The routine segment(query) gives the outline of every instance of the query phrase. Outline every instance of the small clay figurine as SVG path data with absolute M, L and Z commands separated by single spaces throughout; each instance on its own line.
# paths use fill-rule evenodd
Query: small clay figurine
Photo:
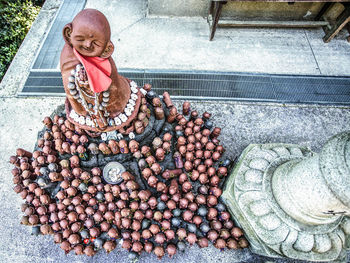
M 125 154 L 129 153 L 129 150 L 128 145 L 126 140 L 120 140 L 119 143 L 120 152 Z
M 196 111 L 191 111 L 191 120 L 195 120 L 198 116 L 198 112 Z
M 173 156 L 176 168 L 183 168 L 184 165 L 183 164 L 182 158 L 180 153 L 179 152 L 175 152 Z
M 215 127 L 210 135 L 210 137 L 211 139 L 216 138 L 220 135 L 221 131 L 221 128 L 217 127 Z
M 135 132 L 138 134 L 140 134 L 144 132 L 144 129 L 143 122 L 140 120 L 136 121 L 134 124 Z
M 168 108 L 170 109 L 171 108 L 174 106 L 172 100 L 171 102 L 170 96 L 168 92 L 164 92 L 163 95 L 163 100 L 167 107 Z
M 154 163 L 151 165 L 151 169 L 155 175 L 159 175 L 160 174 L 162 170 L 161 166 L 157 163 Z
M 113 154 L 117 154 L 120 153 L 119 145 L 118 142 L 112 139 L 110 141 L 109 139 L 108 146 L 111 150 Z
M 129 148 L 131 153 L 134 153 L 138 151 L 139 147 L 139 143 L 135 140 L 131 140 L 129 143 Z
M 77 148 L 77 151 L 79 155 L 79 158 L 84 161 L 88 160 L 88 153 L 87 155 L 86 150 L 84 146 L 83 145 L 79 145 Z
M 149 147 L 145 145 L 141 147 L 141 154 L 146 157 L 150 156 L 151 154 L 150 149 L 151 151 L 150 147 Z
M 164 111 L 162 107 L 155 107 L 154 110 L 155 116 L 157 120 L 161 120 L 164 119 L 165 115 L 164 116 Z
M 63 142 L 61 148 L 62 146 L 62 150 L 67 153 L 70 154 L 71 152 L 70 148 L 70 144 L 67 142 Z
M 155 137 L 153 140 L 152 145 L 153 145 L 153 149 L 155 150 L 161 147 L 163 142 L 162 141 L 159 137 Z
M 87 136 L 85 135 L 81 135 L 79 139 L 80 143 L 83 145 L 88 143 L 88 141 L 89 141 Z
M 109 148 L 106 143 L 102 142 L 103 143 L 100 143 L 98 147 L 101 152 L 105 155 L 108 155 L 112 153 L 110 149 Z
M 53 123 L 50 117 L 45 117 L 43 121 L 44 125 L 49 129 L 51 129 L 53 124 Z
M 162 144 L 162 147 L 165 152 L 165 153 L 169 153 L 171 148 L 171 146 L 170 142 L 166 141 Z
M 99 151 L 97 144 L 93 143 L 90 143 L 88 147 L 89 151 L 90 149 L 91 154 L 96 155 L 100 152 Z
M 156 160 L 154 156 L 151 155 L 147 157 L 146 160 L 146 161 L 150 168 L 156 161 Z
M 80 166 L 79 163 L 79 157 L 76 155 L 74 155 L 69 159 L 70 161 L 71 168 L 75 168 Z
M 187 116 L 190 112 L 191 110 L 191 106 L 189 102 L 184 102 L 183 105 L 183 115 Z
M 156 97 L 152 99 L 152 105 L 155 107 L 161 107 L 162 105 L 159 97 Z
M 172 123 L 174 122 L 176 118 L 178 113 L 177 114 L 177 109 L 175 107 L 171 107 L 169 111 L 169 114 L 167 120 L 168 123 Z
M 165 152 L 163 148 L 158 148 L 156 151 L 156 157 L 158 161 L 163 161 L 165 157 Z

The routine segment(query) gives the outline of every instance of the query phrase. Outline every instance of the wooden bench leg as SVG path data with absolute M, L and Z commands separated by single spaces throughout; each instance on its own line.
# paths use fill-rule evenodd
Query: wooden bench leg
M 209 40 L 211 41 L 214 37 L 215 33 L 218 23 L 221 13 L 223 2 L 215 2 L 211 1 L 210 11 L 212 16 L 212 21 L 209 22 L 210 28 L 210 36 Z
M 339 17 L 338 17 L 336 22 L 326 34 L 323 38 L 324 42 L 329 43 L 350 20 L 350 7 L 349 5 L 345 5 L 345 9 Z
M 323 6 L 320 11 L 315 18 L 315 21 L 319 21 L 321 20 L 323 15 L 325 14 L 328 9 L 333 3 L 329 2 L 326 2 Z

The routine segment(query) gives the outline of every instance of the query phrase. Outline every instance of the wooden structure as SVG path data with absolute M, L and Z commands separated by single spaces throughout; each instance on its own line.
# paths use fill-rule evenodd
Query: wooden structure
M 323 38 L 324 42 L 328 42 L 335 37 L 342 28 L 347 25 L 350 20 L 350 0 L 335 0 L 331 1 L 323 0 L 296 0 L 292 1 L 288 0 L 228 0 L 210 0 L 208 19 L 210 30 L 210 35 L 209 40 L 212 40 L 214 38 L 215 32 L 218 26 L 227 27 L 299 27 L 324 27 L 326 33 Z M 317 15 L 313 21 L 250 21 L 224 20 L 220 20 L 221 13 L 223 5 L 229 1 L 244 2 L 284 2 L 288 3 L 293 2 L 323 2 L 324 4 L 320 11 Z M 339 16 L 334 24 L 332 25 L 327 21 L 323 19 L 323 16 L 327 11 L 335 2 L 342 2 L 345 8 L 343 12 Z

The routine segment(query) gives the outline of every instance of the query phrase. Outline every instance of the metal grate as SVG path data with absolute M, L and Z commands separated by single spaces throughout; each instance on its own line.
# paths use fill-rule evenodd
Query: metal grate
M 61 5 L 59 10 L 49 31 L 44 42 L 43 43 L 32 67 L 32 69 L 41 69 L 45 70 L 56 69 L 58 68 L 60 55 L 62 49 L 64 45 L 64 41 L 62 35 L 56 32 L 62 32 L 63 27 L 68 23 L 71 22 L 75 15 L 83 9 L 86 3 L 86 0 L 65 0 Z
M 350 77 L 344 77 L 315 76 L 287 75 L 254 74 L 244 73 L 210 72 L 196 71 L 165 71 L 143 70 L 126 70 L 119 70 L 120 74 L 135 81 L 140 85 L 147 83 L 152 84 L 154 90 L 160 95 L 166 90 L 174 97 L 178 97 L 192 99 L 197 99 L 249 101 L 297 103 L 312 103 L 346 105 L 350 105 Z M 48 95 L 55 96 L 65 96 L 60 73 L 61 72 L 43 72 L 33 71 L 30 75 L 23 89 L 19 94 L 21 96 L 44 96 Z

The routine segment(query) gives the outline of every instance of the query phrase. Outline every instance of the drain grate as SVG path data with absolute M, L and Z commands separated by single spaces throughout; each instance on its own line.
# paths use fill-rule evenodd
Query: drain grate
M 167 91 L 174 97 L 179 97 L 189 99 L 252 101 L 269 102 L 296 103 L 315 103 L 335 105 L 350 105 L 350 77 L 344 77 L 315 76 L 287 75 L 254 74 L 244 73 L 211 72 L 195 71 L 169 71 L 139 70 L 126 70 L 119 70 L 120 74 L 135 81 L 140 85 L 147 83 L 152 84 L 154 90 L 159 94 Z M 61 72 L 48 72 L 32 71 L 29 76 L 22 91 L 17 95 L 22 96 L 65 96 L 60 73 Z
M 58 69 L 60 54 L 62 49 L 64 45 L 64 41 L 61 33 L 63 28 L 67 23 L 71 22 L 75 15 L 83 9 L 86 3 L 86 0 L 66 0 L 62 2 L 59 10 L 45 39 L 43 43 L 32 67 L 32 69 L 41 69 L 43 70 Z

